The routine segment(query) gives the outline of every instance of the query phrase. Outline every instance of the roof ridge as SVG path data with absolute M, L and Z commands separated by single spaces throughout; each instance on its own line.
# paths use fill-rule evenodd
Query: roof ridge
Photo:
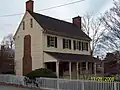
M 75 25 L 73 23 L 59 19 L 49 16 L 42 14 L 34 12 L 28 11 L 28 12 L 40 15 L 46 17 L 56 20 L 64 22 L 70 24 Z

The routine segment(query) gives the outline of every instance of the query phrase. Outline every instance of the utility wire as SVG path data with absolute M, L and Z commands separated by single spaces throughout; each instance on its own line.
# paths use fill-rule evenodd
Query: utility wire
M 4 15 L 0 16 L 1 17 L 7 17 L 12 16 L 16 16 L 24 14 L 25 13 L 18 13 L 20 14 L 16 14 Z
M 79 0 L 74 2 L 73 2 L 60 5 L 47 8 L 39 10 L 36 11 L 43 11 L 52 9 L 61 7 L 73 4 L 78 3 L 86 0 Z M 5 17 L 16 16 L 24 14 L 25 13 L 20 13 L 16 14 L 4 15 L 0 16 L 1 17 Z
M 83 1 L 85 0 L 79 0 L 74 2 L 73 2 L 60 5 L 51 7 L 49 8 L 38 10 L 36 11 L 43 11 L 51 9 L 57 8 L 65 6 L 72 4 L 78 3 Z

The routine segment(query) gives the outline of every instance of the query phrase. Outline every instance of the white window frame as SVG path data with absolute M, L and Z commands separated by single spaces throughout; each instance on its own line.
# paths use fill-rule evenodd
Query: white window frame
M 81 49 L 82 47 L 82 43 L 80 44 L 78 43 L 82 41 L 76 40 L 75 40 L 76 46 L 75 44 L 76 50 L 82 51 L 81 50 L 83 49 Z M 79 49 L 80 46 L 80 50 Z
M 55 47 L 55 37 L 51 36 L 50 37 L 50 42 L 49 40 L 50 44 L 50 47 Z
M 83 42 L 85 41 L 81 42 L 84 44 L 82 46 L 83 50 L 81 51 L 87 51 L 86 43 L 88 43 L 89 46 L 89 43 L 87 42 Z M 83 47 L 84 45 L 84 49 Z M 89 50 L 89 47 L 88 48 Z
M 69 40 L 67 39 L 65 39 L 64 45 L 65 43 L 65 48 L 69 48 Z
M 71 48 L 69 44 L 69 40 L 71 39 L 63 39 L 65 40 L 64 45 L 65 45 L 65 49 L 67 49 Z

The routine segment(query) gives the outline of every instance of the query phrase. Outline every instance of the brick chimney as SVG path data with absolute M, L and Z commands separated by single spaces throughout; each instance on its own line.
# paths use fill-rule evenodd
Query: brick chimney
M 32 0 L 28 0 L 26 3 L 26 11 L 30 11 L 33 12 L 34 10 L 34 1 Z
M 79 16 L 75 17 L 73 19 L 73 24 L 80 28 L 81 30 L 81 17 Z

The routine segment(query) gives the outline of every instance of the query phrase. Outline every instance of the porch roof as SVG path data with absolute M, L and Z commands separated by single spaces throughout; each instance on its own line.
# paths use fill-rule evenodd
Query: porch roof
M 81 62 L 94 62 L 94 60 L 92 56 L 90 55 L 74 54 L 64 53 L 50 52 L 45 52 L 56 59 L 60 61 L 65 61 L 78 62 L 78 61 Z

